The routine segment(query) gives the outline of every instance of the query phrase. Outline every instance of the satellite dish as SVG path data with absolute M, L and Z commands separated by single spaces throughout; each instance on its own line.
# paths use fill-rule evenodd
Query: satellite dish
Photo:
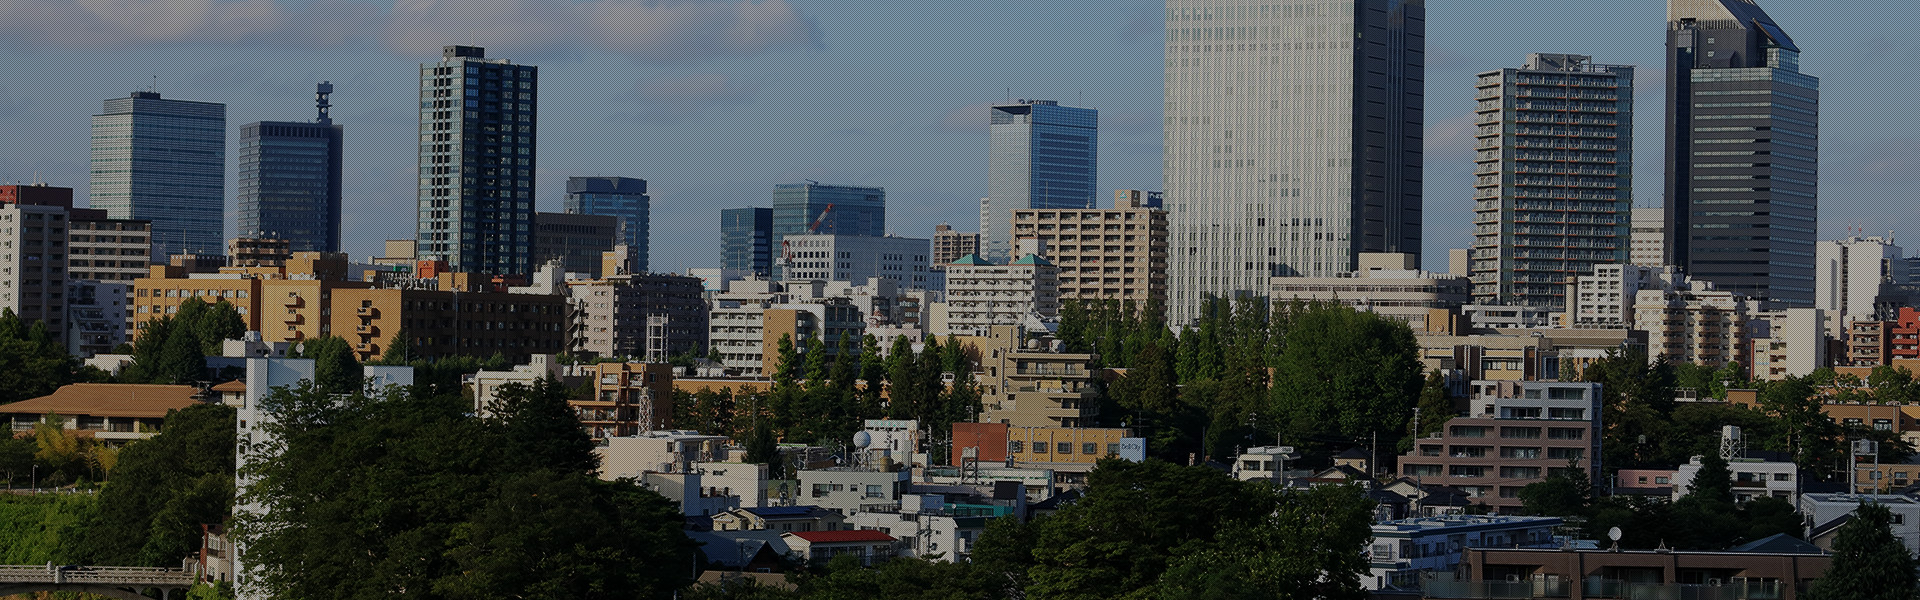
M 1610 540 L 1617 542 L 1620 540 L 1623 534 L 1620 528 L 1616 526 L 1617 527 L 1612 527 L 1608 530 L 1607 534 Z
M 865 449 L 872 445 L 872 437 L 869 432 L 864 430 L 856 433 L 853 437 L 853 445 L 860 449 Z

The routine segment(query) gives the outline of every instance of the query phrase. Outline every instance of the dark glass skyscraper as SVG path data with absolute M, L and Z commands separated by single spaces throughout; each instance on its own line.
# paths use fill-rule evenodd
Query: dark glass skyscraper
M 424 260 L 445 260 L 455 271 L 497 274 L 526 274 L 532 271 L 532 242 L 537 94 L 537 68 L 485 57 L 483 47 L 446 46 L 440 63 L 421 64 L 419 182 L 417 256 Z
M 1668 31 L 1668 89 L 1665 200 L 1668 261 L 1696 278 L 1712 282 L 1720 289 L 1797 306 L 1814 305 L 1817 202 L 1819 79 L 1799 72 L 1797 44 L 1752 0 L 1670 0 Z
M 242 126 L 239 147 L 237 237 L 286 239 L 292 251 L 340 252 L 341 244 L 342 197 L 341 192 L 343 126 L 331 123 L 329 100 L 333 85 L 325 81 L 316 87 L 317 119 L 313 122 L 255 122 Z
M 810 182 L 797 184 L 776 184 L 773 193 L 772 251 L 776 257 L 781 254 L 781 243 L 785 236 L 808 233 L 876 236 L 885 236 L 885 192 L 884 188 L 822 184 Z M 778 278 L 779 270 L 776 263 L 773 274 Z
M 1192 320 L 1206 297 L 1266 296 L 1272 276 L 1329 276 L 1351 273 L 1361 252 L 1421 253 L 1422 248 L 1425 0 L 1351 0 L 1249 4 L 1232 0 L 1167 0 L 1163 193 L 1170 219 L 1169 318 L 1178 325 Z
M 721 223 L 722 268 L 763 277 L 771 277 L 773 214 L 772 208 L 749 208 L 722 209 Z
M 1094 109 L 1066 107 L 1050 100 L 1021 100 L 1016 103 L 993 106 L 989 108 L 989 192 L 981 224 L 988 258 L 1007 259 L 1012 247 L 1011 217 L 1013 210 L 1035 208 L 1095 208 L 1097 192 L 1098 113 Z
M 566 192 L 563 202 L 563 210 L 567 213 L 618 217 L 621 221 L 620 242 L 628 246 L 631 267 L 636 272 L 649 272 L 650 198 L 647 194 L 647 180 L 633 178 L 596 176 L 592 177 L 570 177 L 566 184 Z
M 184 253 L 219 255 L 225 254 L 225 104 L 163 99 L 157 92 L 134 92 L 128 97 L 105 100 L 103 113 L 92 117 L 89 206 L 106 211 L 109 218 L 151 220 L 155 257 Z

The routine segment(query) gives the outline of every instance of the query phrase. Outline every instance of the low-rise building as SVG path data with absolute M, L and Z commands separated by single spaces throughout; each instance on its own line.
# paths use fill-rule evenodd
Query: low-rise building
M 837 512 L 814 506 L 801 505 L 796 506 L 762 507 L 743 507 L 712 516 L 714 531 L 770 530 L 784 532 L 803 531 L 834 531 L 851 529 L 845 516 Z
M 701 463 L 726 461 L 730 456 L 728 448 L 732 440 L 724 436 L 704 435 L 690 431 L 646 431 L 637 435 L 603 438 L 604 443 L 596 451 L 602 462 L 601 472 L 610 478 L 627 477 L 642 473 L 680 473 L 696 471 Z
M 117 346 L 130 340 L 127 329 L 128 316 L 126 303 L 129 287 L 125 284 L 76 279 L 68 279 L 66 298 L 67 324 L 66 343 L 68 353 L 83 359 L 112 352 Z
M 804 470 L 799 472 L 799 501 L 808 503 L 850 515 L 861 511 L 868 506 L 880 507 L 898 505 L 911 480 L 912 472 L 904 470 L 881 470 L 862 468 L 843 467 L 830 469 Z
M 893 558 L 895 551 L 896 540 L 887 534 L 872 530 L 851 530 L 843 531 L 783 532 L 782 537 L 793 554 L 803 560 L 816 565 L 824 565 L 837 556 L 852 555 L 860 565 L 867 566 Z
M 999 423 L 1019 427 L 1048 427 L 1077 428 L 1089 423 L 1098 413 L 1097 372 L 1092 368 L 1096 355 L 1057 352 L 1053 342 L 1041 338 L 1027 342 L 1023 327 L 1000 325 L 992 327 L 978 345 L 982 410 L 977 420 L 982 423 Z
M 1423 483 L 1443 483 L 1457 488 L 1489 507 L 1520 507 L 1519 491 L 1527 485 L 1542 481 L 1553 473 L 1573 465 L 1585 470 L 1589 480 L 1597 480 L 1601 450 L 1601 387 L 1596 383 L 1477 381 L 1472 384 L 1474 396 L 1469 402 L 1469 416 L 1452 418 L 1441 433 L 1413 441 L 1414 449 L 1400 459 L 1401 475 Z
M 996 422 L 970 423 L 953 423 L 953 466 L 962 466 L 966 460 L 974 460 L 984 466 L 1002 465 L 1013 468 L 1050 470 L 1065 483 L 1074 483 L 1100 460 L 1110 458 L 1140 461 L 1145 459 L 1145 439 L 1133 437 L 1132 430 L 1116 428 L 1087 428 L 1047 426 L 1019 426 Z M 970 449 L 975 453 L 971 458 L 965 455 Z
M 1426 320 L 1436 312 L 1456 310 L 1472 301 L 1472 284 L 1468 278 L 1419 270 L 1417 255 L 1405 253 L 1359 253 L 1359 269 L 1351 274 L 1335 277 L 1274 277 L 1270 280 L 1269 299 L 1276 304 L 1299 300 L 1333 302 L 1407 323 L 1415 332 L 1430 329 Z
M 941 289 L 942 279 L 930 269 L 930 243 L 928 239 L 902 237 L 829 234 L 796 234 L 783 237 L 780 259 L 783 281 L 865 281 L 876 278 L 892 281 L 906 289 Z
M 1920 500 L 1905 495 L 1889 494 L 1851 494 L 1805 493 L 1800 496 L 1797 506 L 1807 525 L 1806 539 L 1821 549 L 1831 551 L 1839 528 L 1852 518 L 1853 513 L 1863 504 L 1871 503 L 1885 507 L 1892 514 L 1891 533 L 1903 542 L 1910 552 L 1920 554 Z
M 272 238 L 239 237 L 229 240 L 227 265 L 237 267 L 283 267 L 293 255 L 291 240 Z
M 119 442 L 150 437 L 159 431 L 168 412 L 200 403 L 200 390 L 190 385 L 167 385 L 78 383 L 62 386 L 49 395 L 0 406 L 0 418 L 10 424 L 12 432 L 27 432 L 48 415 L 57 415 L 63 422 L 63 428 L 77 435 L 103 440 Z
M 1449 515 L 1387 521 L 1374 524 L 1367 554 L 1370 564 L 1370 576 L 1362 581 L 1364 588 L 1374 591 L 1413 591 L 1419 589 L 1423 573 L 1451 572 L 1463 562 L 1463 551 L 1473 548 L 1553 548 L 1558 546 L 1552 531 L 1563 524 L 1562 519 L 1551 517 Z
M 1792 503 L 1800 485 L 1798 468 L 1795 463 L 1783 461 L 1771 461 L 1758 458 L 1733 457 L 1727 460 L 1735 498 L 1742 502 L 1757 498 L 1769 497 L 1785 499 Z M 1672 478 L 1672 497 L 1676 500 L 1688 494 L 1694 479 L 1700 469 L 1703 457 L 1693 456 L 1686 465 L 1681 465 L 1676 469 Z
M 1474 548 L 1463 550 L 1464 560 L 1457 574 L 1437 573 L 1425 579 L 1420 589 L 1426 598 L 1472 599 L 1559 598 L 1570 600 L 1630 598 L 1707 598 L 1796 600 L 1811 582 L 1825 573 L 1832 557 L 1797 540 L 1774 537 L 1725 551 L 1705 552 L 1635 550 Z
M 665 429 L 671 421 L 673 410 L 673 370 L 671 365 L 656 363 L 596 363 L 587 368 L 593 395 L 571 402 L 582 423 L 596 439 L 630 436 Z

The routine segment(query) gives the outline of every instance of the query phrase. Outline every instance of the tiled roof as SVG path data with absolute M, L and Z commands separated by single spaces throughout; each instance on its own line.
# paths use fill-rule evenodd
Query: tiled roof
M 818 531 L 790 532 L 783 534 L 797 537 L 812 543 L 881 542 L 892 542 L 896 539 L 878 530 L 845 530 L 841 531 Z
M 63 386 L 50 395 L 0 406 L 0 413 L 81 415 L 132 418 L 162 418 L 170 410 L 183 408 L 197 403 L 194 397 L 199 391 L 193 386 L 179 385 L 121 384 L 80 383 Z
M 1044 265 L 1051 266 L 1053 263 L 1035 254 L 1029 254 L 1010 263 L 1017 265 Z
M 994 263 L 985 260 L 976 255 L 970 253 L 949 264 L 955 265 L 968 266 L 993 266 Z

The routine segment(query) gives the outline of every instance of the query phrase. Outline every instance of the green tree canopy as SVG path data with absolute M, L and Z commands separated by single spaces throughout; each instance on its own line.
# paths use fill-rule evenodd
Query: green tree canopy
M 1833 557 L 1826 572 L 1808 590 L 1807 597 L 1814 600 L 1911 600 L 1916 589 L 1915 558 L 1905 543 L 1891 530 L 1892 514 L 1885 506 L 1874 503 L 1863 503 L 1839 529 L 1832 548 Z
M 236 420 L 234 408 L 217 404 L 197 404 L 169 412 L 158 435 L 128 444 L 120 455 L 118 467 L 99 493 L 99 508 L 86 525 L 74 554 L 88 564 L 161 567 L 177 567 L 181 559 L 197 553 L 201 544 L 201 524 L 222 524 L 230 513 L 234 494 L 234 450 L 236 443 Z
M 1341 306 L 1320 304 L 1294 314 L 1273 374 L 1271 413 L 1281 417 L 1285 431 L 1293 437 L 1315 434 L 1335 434 L 1361 440 L 1375 434 L 1398 437 L 1407 431 L 1406 424 L 1424 381 L 1424 368 L 1418 358 L 1418 346 L 1406 324 Z

